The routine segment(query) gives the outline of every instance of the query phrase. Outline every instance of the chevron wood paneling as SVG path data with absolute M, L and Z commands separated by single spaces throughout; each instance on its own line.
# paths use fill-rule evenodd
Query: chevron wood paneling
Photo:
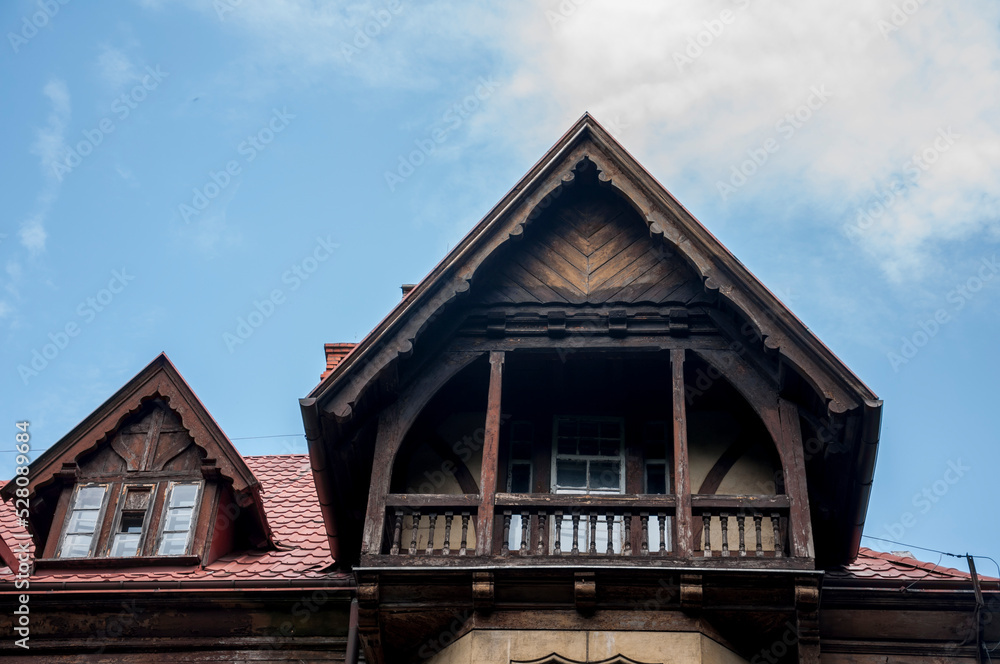
M 557 206 L 526 229 L 524 238 L 496 261 L 495 267 L 479 289 L 480 301 L 487 304 L 532 303 L 594 304 L 607 303 L 689 303 L 704 295 L 700 278 L 676 256 L 665 250 L 660 241 L 649 236 L 646 225 L 636 212 L 623 203 L 605 196 L 587 196 Z

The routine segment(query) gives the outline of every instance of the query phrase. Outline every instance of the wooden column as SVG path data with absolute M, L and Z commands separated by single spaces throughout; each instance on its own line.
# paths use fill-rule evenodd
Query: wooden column
M 499 434 L 501 414 L 502 375 L 504 359 L 504 351 L 491 351 L 490 356 L 490 375 L 482 462 L 480 500 L 477 524 L 477 555 L 483 556 L 492 555 L 494 507 L 498 470 Z
M 374 454 L 373 471 L 369 490 L 369 494 L 362 546 L 362 555 L 380 555 L 382 551 L 386 513 L 386 501 L 390 486 L 392 466 L 395 448 L 398 444 L 399 433 L 399 400 L 385 408 L 379 417 Z
M 677 496 L 675 521 L 676 529 L 675 555 L 679 557 L 688 557 L 692 556 L 693 540 L 689 469 L 688 458 L 684 372 L 684 349 L 672 349 L 671 354 L 673 417 L 674 492 Z
M 796 557 L 815 558 L 811 527 L 811 518 L 807 485 L 804 452 L 801 436 L 798 407 L 793 403 L 779 397 L 778 406 L 783 447 L 791 453 L 791 471 L 785 473 L 785 491 L 790 500 L 789 521 L 789 539 L 790 555 Z

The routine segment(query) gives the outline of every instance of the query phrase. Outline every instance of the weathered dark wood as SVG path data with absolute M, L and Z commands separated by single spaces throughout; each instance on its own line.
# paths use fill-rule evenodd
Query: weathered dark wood
M 496 507 L 536 507 L 549 508 L 558 507 L 566 509 L 575 508 L 594 507 L 600 510 L 633 509 L 640 507 L 657 508 L 672 507 L 676 505 L 677 499 L 674 495 L 646 494 L 633 495 L 623 494 L 619 495 L 525 494 L 498 493 L 495 497 Z
M 693 508 L 744 510 L 750 511 L 774 508 L 788 508 L 791 504 L 787 495 L 765 495 L 743 496 L 713 495 L 700 495 L 696 494 L 691 496 L 691 503 Z
M 490 373 L 483 453 L 482 460 L 480 503 L 477 518 L 477 555 L 488 555 L 492 552 L 494 504 L 496 494 L 499 457 L 499 434 L 501 419 L 501 405 L 504 352 L 495 351 L 490 353 Z
M 447 508 L 478 507 L 481 497 L 477 494 L 388 494 L 385 499 L 385 506 L 390 507 L 428 508 L 430 507 Z
M 362 553 L 375 554 L 382 553 L 384 527 L 386 515 L 386 501 L 390 485 L 393 459 L 402 437 L 399 425 L 399 401 L 385 408 L 379 418 L 372 477 L 370 482 L 368 503 L 362 545 Z
M 685 401 L 684 368 L 685 351 L 680 349 L 671 350 L 673 433 L 674 488 L 677 499 L 675 522 L 676 539 L 674 545 L 678 556 L 688 557 L 692 554 L 693 540 L 689 470 L 688 468 L 687 427 Z
M 785 490 L 790 498 L 789 520 L 791 555 L 802 557 L 815 557 L 808 490 L 806 484 L 806 473 L 804 453 L 801 436 L 801 428 L 797 405 L 779 397 L 778 404 L 783 446 L 791 455 L 791 468 L 785 478 Z

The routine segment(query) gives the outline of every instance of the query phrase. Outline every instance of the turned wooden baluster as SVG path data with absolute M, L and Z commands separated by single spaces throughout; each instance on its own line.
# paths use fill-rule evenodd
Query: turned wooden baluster
M 659 544 L 659 553 L 664 556 L 666 552 L 666 522 L 667 514 L 662 512 L 658 514 Z
M 783 554 L 783 541 L 781 537 L 780 522 L 780 515 L 777 513 L 772 513 L 771 516 L 772 526 L 774 538 L 774 555 L 780 558 Z
M 545 528 L 547 517 L 547 513 L 544 511 L 539 511 L 538 516 L 538 536 L 536 550 L 536 555 L 543 555 L 544 553 L 543 544 L 545 540 Z
M 707 557 L 711 556 L 710 534 L 711 522 L 711 514 L 702 514 L 703 524 L 703 542 L 704 556 Z
M 445 513 L 445 521 L 444 540 L 442 550 L 441 552 L 443 556 L 448 556 L 450 553 L 450 540 L 454 513 L 449 511 Z
M 418 531 L 421 519 L 420 510 L 414 510 L 411 516 L 411 540 L 408 551 L 409 555 L 416 555 L 417 545 Z
M 403 515 L 402 510 L 397 507 L 394 511 L 394 523 L 391 550 L 391 555 L 398 555 L 401 547 L 401 538 Z
M 553 551 L 555 555 L 561 555 L 561 532 L 563 515 L 563 511 L 557 511 L 554 513 L 555 519 L 555 533 Z
M 459 556 L 465 556 L 467 552 L 468 527 L 471 514 L 468 512 L 462 512 L 461 516 L 462 522 L 461 542 L 460 543 Z
M 432 555 L 434 551 L 434 537 L 436 524 L 438 516 L 437 512 L 431 512 L 429 515 L 429 525 L 428 540 L 425 552 L 426 555 Z
M 745 540 L 745 515 L 739 514 L 737 516 L 737 520 L 739 540 L 739 556 L 744 557 L 746 556 Z
M 756 538 L 756 550 L 755 552 L 756 556 L 763 556 L 762 545 L 762 514 L 755 514 L 753 515 Z
M 613 538 L 614 516 L 612 512 L 609 512 L 605 514 L 607 532 L 607 539 L 606 554 L 611 555 L 614 553 L 613 542 Z
M 632 514 L 629 512 L 625 512 L 623 516 L 624 526 L 624 541 L 622 549 L 622 554 L 628 556 L 632 555 L 631 538 L 631 526 Z
M 720 513 L 721 535 L 722 540 L 721 551 L 721 556 L 729 556 L 728 535 L 728 522 L 729 517 L 728 513 Z
M 527 554 L 529 549 L 529 543 L 530 539 L 529 535 L 530 513 L 527 511 L 521 511 L 521 541 L 519 549 L 519 553 L 523 555 Z
M 572 514 L 572 547 L 571 554 L 574 555 L 579 554 L 579 526 L 580 516 L 579 512 L 575 511 Z
M 649 555 L 648 536 L 648 528 L 649 514 L 646 512 L 640 512 L 641 536 L 641 544 L 640 551 L 641 555 Z
M 588 515 L 589 523 L 589 542 L 588 553 L 592 554 L 596 554 L 597 551 L 596 546 L 596 538 L 597 516 L 597 512 L 592 512 Z
M 509 541 L 511 521 L 511 511 L 503 511 L 503 527 L 501 551 L 501 555 L 507 555 L 509 552 Z

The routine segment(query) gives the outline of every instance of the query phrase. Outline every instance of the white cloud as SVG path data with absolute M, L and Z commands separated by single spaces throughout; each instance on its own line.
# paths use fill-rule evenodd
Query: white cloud
M 534 118 L 525 130 L 529 143 L 547 143 L 586 109 L 604 123 L 620 117 L 618 135 L 665 183 L 692 175 L 711 187 L 705 198 L 717 195 L 715 186 L 767 139 L 776 138 L 780 149 L 729 200 L 730 206 L 781 193 L 807 197 L 831 213 L 819 221 L 838 230 L 902 175 L 908 159 L 933 143 L 942 127 L 962 136 L 912 183 L 878 223 L 861 236 L 860 242 L 896 280 L 911 276 L 930 260 L 936 243 L 995 233 L 1000 222 L 1000 181 L 994 177 L 1000 162 L 1000 112 L 997 96 L 986 93 L 1000 85 L 997 5 L 979 1 L 955 5 L 927 3 L 892 31 L 892 3 L 847 0 L 794 4 L 763 0 L 681 0 L 669 3 L 622 3 L 590 1 L 552 25 L 545 12 L 558 8 L 555 2 L 538 2 L 535 17 L 523 14 L 515 28 L 518 38 L 500 45 L 515 70 L 506 103 L 497 113 Z M 789 138 L 777 133 L 777 122 L 803 104 L 816 86 L 826 86 L 832 96 Z
M 38 157 L 42 171 L 46 179 L 46 183 L 38 197 L 35 213 L 21 222 L 18 235 L 22 245 L 34 255 L 44 252 L 48 234 L 45 228 L 46 217 L 58 193 L 61 178 L 55 167 L 62 162 L 69 150 L 66 143 L 66 133 L 71 117 L 72 108 L 70 95 L 65 82 L 59 79 L 52 79 L 44 86 L 43 91 L 51 106 L 46 125 L 37 131 L 35 140 L 30 151 Z
M 71 108 L 70 95 L 64 81 L 57 79 L 53 79 L 44 86 L 43 93 L 50 103 L 51 107 L 47 120 L 47 125 L 37 131 L 35 141 L 32 147 L 32 153 L 40 158 L 42 169 L 46 176 L 50 178 L 57 178 L 55 167 L 65 156 L 68 150 L 65 140 L 67 127 L 71 116 Z
M 41 215 L 35 215 L 22 223 L 19 231 L 19 235 L 22 245 L 34 254 L 44 251 L 47 237 L 47 233 L 44 227 L 44 221 Z
M 495 135 L 537 157 L 538 148 L 549 144 L 588 109 L 667 185 L 680 181 L 694 182 L 707 203 L 722 204 L 717 185 L 770 138 L 779 148 L 725 203 L 734 211 L 751 206 L 782 211 L 804 202 L 824 212 L 806 222 L 825 232 L 840 232 L 881 193 L 905 186 L 884 215 L 857 238 L 860 246 L 896 281 L 927 273 L 938 243 L 1000 238 L 1000 112 L 997 96 L 988 92 L 1000 88 L 1000 4 L 986 1 L 913 3 L 914 15 L 895 13 L 892 0 L 826 0 L 792 4 L 775 0 L 675 0 L 669 3 L 625 3 L 608 0 L 514 0 L 491 10 L 476 3 L 400 1 L 402 9 L 348 59 L 345 49 L 390 2 L 316 4 L 308 0 L 243 0 L 221 15 L 214 4 L 183 0 L 225 29 L 245 31 L 254 45 L 246 85 L 260 87 L 333 71 L 354 74 L 372 86 L 459 89 L 470 73 L 501 76 L 505 88 L 468 124 L 468 135 L 449 144 L 456 149 Z M 911 156 L 933 144 L 940 129 L 962 136 L 916 179 L 903 180 Z M 829 96 L 800 127 L 781 120 L 807 102 L 815 89 L 829 90 Z
M 141 78 L 135 65 L 124 51 L 107 45 L 102 45 L 97 61 L 98 70 L 102 79 L 112 88 L 119 89 Z

